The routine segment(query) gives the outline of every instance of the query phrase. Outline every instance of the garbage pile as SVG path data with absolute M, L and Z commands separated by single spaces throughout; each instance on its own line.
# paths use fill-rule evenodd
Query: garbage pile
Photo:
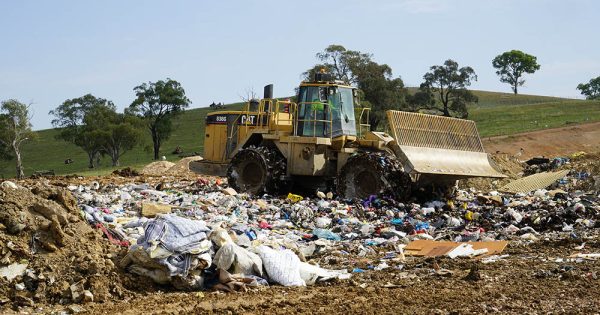
M 559 168 L 571 168 L 566 176 L 543 187 L 523 192 L 481 191 L 471 187 L 460 189 L 449 199 L 401 203 L 384 196 L 371 196 L 363 200 L 343 200 L 328 192 L 318 192 L 313 196 L 294 195 L 250 197 L 232 190 L 221 178 L 211 177 L 159 178 L 151 184 L 143 177 L 92 181 L 88 179 L 63 183 L 64 189 L 45 184 L 35 184 L 29 190 L 6 181 L 0 186 L 0 199 L 0 303 L 11 301 L 16 305 L 31 305 L 37 301 L 68 303 L 126 297 L 128 283 L 146 281 L 180 290 L 207 290 L 238 291 L 266 285 L 303 286 L 333 279 L 349 279 L 353 273 L 401 267 L 407 256 L 430 256 L 442 254 L 452 259 L 483 256 L 492 261 L 499 258 L 504 247 L 515 242 L 526 244 L 540 239 L 557 238 L 581 239 L 600 228 L 600 184 L 597 158 L 566 160 Z
M 472 189 L 459 190 L 453 198 L 446 200 L 434 200 L 422 203 L 402 203 L 380 196 L 372 196 L 364 200 L 340 200 L 331 193 L 318 192 L 311 198 L 291 194 L 281 198 L 266 195 L 259 198 L 239 194 L 217 178 L 199 178 L 195 181 L 180 181 L 152 186 L 148 184 L 100 185 L 96 183 L 67 187 L 78 199 L 86 219 L 90 224 L 106 226 L 110 241 L 128 248 L 128 255 L 118 264 L 131 273 L 147 277 L 160 284 L 170 284 L 181 290 L 217 289 L 238 290 L 267 283 L 285 285 L 309 285 L 321 280 L 350 277 L 346 272 L 355 269 L 350 258 L 380 255 L 403 256 L 403 245 L 416 240 L 467 242 L 510 240 L 534 241 L 551 232 L 575 236 L 600 226 L 600 199 L 598 190 L 581 191 L 581 179 L 576 171 L 550 186 L 523 193 L 482 192 Z M 330 265 L 345 270 L 328 270 L 310 263 L 335 261 Z M 485 253 L 487 251 L 470 251 L 469 255 Z
M 279 209 L 263 199 L 251 200 L 244 195 L 239 195 L 230 188 L 220 190 L 220 180 L 209 183 L 204 178 L 194 182 L 181 181 L 167 185 L 159 184 L 159 190 L 146 184 L 101 187 L 96 182 L 89 186 L 71 186 L 67 187 L 80 199 L 84 217 L 92 226 L 106 226 L 107 235 L 112 243 L 128 247 L 128 254 L 119 262 L 119 266 L 135 274 L 148 277 L 160 284 L 172 284 L 175 288 L 183 290 L 196 290 L 213 288 L 227 290 L 242 290 L 248 287 L 274 283 L 286 286 L 298 286 L 311 285 L 318 281 L 349 277 L 346 271 L 328 270 L 305 262 L 310 250 L 298 251 L 310 244 L 298 245 L 307 233 L 294 229 L 294 225 L 287 219 L 275 220 Z M 267 222 L 280 222 L 275 227 Z M 282 231 L 286 230 L 287 234 L 273 233 Z

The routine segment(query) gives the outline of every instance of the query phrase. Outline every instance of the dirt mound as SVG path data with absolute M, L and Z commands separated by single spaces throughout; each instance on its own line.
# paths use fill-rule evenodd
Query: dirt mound
M 123 281 L 127 281 L 128 276 L 124 274 L 114 265 L 118 258 L 114 253 L 119 252 L 120 248 L 107 242 L 99 229 L 93 229 L 81 217 L 75 200 L 69 191 L 56 187 L 38 185 L 30 189 L 8 185 L 0 185 L 0 270 L 7 270 L 20 265 L 23 270 L 14 272 L 8 277 L 0 277 L 0 305 L 11 302 L 3 306 L 34 306 L 39 303 L 66 304 L 92 299 L 99 302 L 124 298 L 128 292 L 123 285 Z
M 506 184 L 512 180 L 517 179 L 523 176 L 524 163 L 519 161 L 516 157 L 506 154 L 489 154 L 495 167 L 498 171 L 508 177 L 503 179 L 483 178 L 473 178 L 466 180 L 461 180 L 459 183 L 459 187 L 464 188 L 473 188 L 484 191 L 487 190 L 493 190 Z
M 504 154 L 492 154 L 491 157 L 495 165 L 502 174 L 506 175 L 510 179 L 516 179 L 522 177 L 525 164 L 517 158 L 513 156 Z
M 188 157 L 184 158 L 179 161 L 169 169 L 166 173 L 168 175 L 178 176 L 183 175 L 195 175 L 191 170 L 190 172 L 189 166 L 190 162 L 195 161 L 199 161 L 203 159 L 201 156 L 191 156 L 193 157 Z
M 161 176 L 165 174 L 169 169 L 175 165 L 176 164 L 168 161 L 156 161 L 158 162 L 153 162 L 147 165 L 142 169 L 140 173 L 143 175 L 157 176 Z
M 141 174 L 139 172 L 129 167 L 125 167 L 127 168 L 119 169 L 116 170 L 111 174 L 123 177 L 133 177 L 138 176 Z

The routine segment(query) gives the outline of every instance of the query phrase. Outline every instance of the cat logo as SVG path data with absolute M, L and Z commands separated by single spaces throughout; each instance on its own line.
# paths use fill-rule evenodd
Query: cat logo
M 257 116 L 255 115 L 242 115 L 240 119 L 241 125 L 255 125 Z

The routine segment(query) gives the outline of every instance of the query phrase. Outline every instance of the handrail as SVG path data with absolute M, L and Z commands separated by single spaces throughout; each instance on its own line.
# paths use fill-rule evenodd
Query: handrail
M 294 117 L 297 117 L 297 105 L 295 102 L 287 101 L 282 101 L 278 100 L 275 104 L 275 109 L 274 113 L 275 121 L 275 125 L 279 125 L 280 122 L 289 122 L 293 125 L 294 121 Z M 286 105 L 287 103 L 288 107 L 288 111 L 286 112 L 284 111 L 280 112 L 280 104 Z M 287 113 L 288 115 L 288 119 L 280 119 L 279 114 L 281 113 Z
M 265 127 L 265 123 L 263 121 L 262 117 L 265 116 L 267 117 L 266 126 L 270 128 L 270 119 L 268 119 L 268 117 L 274 114 L 273 109 L 274 105 L 273 103 L 274 99 L 261 99 L 260 102 L 258 110 L 257 117 L 258 121 L 256 126 L 261 128 Z M 265 111 L 266 105 L 268 104 L 269 106 L 269 112 Z
M 363 127 L 366 127 L 368 132 L 369 130 L 370 132 L 370 126 L 371 126 L 369 122 L 370 120 L 370 112 L 371 108 L 362 108 L 361 113 L 359 119 L 359 138 L 362 138 L 362 131 Z M 363 116 L 366 112 L 366 123 L 363 123 Z
M 331 140 L 333 133 L 333 127 L 332 110 L 330 106 L 324 106 L 328 104 L 324 102 L 305 102 L 297 103 L 289 101 L 285 101 L 274 99 L 261 99 L 259 103 L 256 111 L 250 111 L 250 102 L 247 102 L 240 114 L 235 119 L 232 123 L 232 127 L 227 138 L 227 144 L 239 133 L 240 126 L 237 125 L 242 116 L 256 115 L 257 121 L 255 125 L 250 124 L 249 121 L 242 126 L 247 129 L 244 130 L 248 133 L 250 127 L 261 128 L 267 127 L 271 131 L 273 128 L 270 117 L 273 116 L 273 124 L 277 125 L 281 122 L 291 122 L 293 127 L 293 135 L 298 137 L 298 126 L 299 122 L 307 122 L 312 123 L 313 137 L 319 137 L 315 134 L 317 123 L 328 123 L 328 136 Z M 298 119 L 298 112 L 299 106 L 303 104 L 308 105 L 316 104 L 323 105 L 324 109 L 327 108 L 326 112 L 328 119 Z M 281 105 L 288 105 L 288 119 L 280 118 L 278 114 L 287 112 L 280 111 Z M 317 109 L 312 110 L 313 117 L 317 117 Z M 268 104 L 269 111 L 264 111 Z M 224 156 L 227 150 L 224 150 Z M 266 115 L 267 119 L 263 120 Z

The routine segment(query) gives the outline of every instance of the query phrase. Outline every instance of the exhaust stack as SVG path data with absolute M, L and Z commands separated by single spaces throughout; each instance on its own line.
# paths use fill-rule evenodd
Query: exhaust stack
M 272 99 L 273 97 L 273 84 L 269 84 L 264 87 L 264 99 Z

